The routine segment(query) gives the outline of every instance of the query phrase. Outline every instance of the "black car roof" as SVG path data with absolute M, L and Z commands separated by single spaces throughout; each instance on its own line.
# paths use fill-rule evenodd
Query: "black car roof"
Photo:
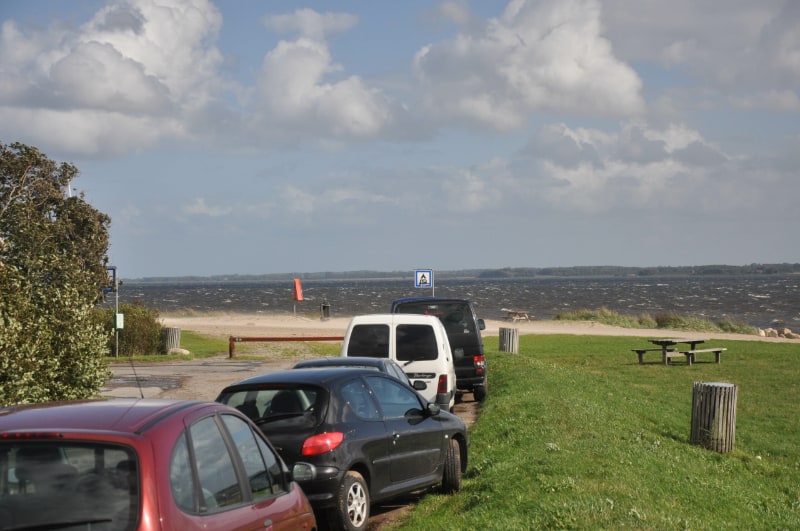
M 433 297 L 429 296 L 427 297 L 423 296 L 421 297 L 408 297 L 396 299 L 392 302 L 393 307 L 395 305 L 413 302 L 461 302 L 466 303 L 471 301 L 463 298 L 441 297 Z
M 331 368 L 309 368 L 302 370 L 290 369 L 266 373 L 242 380 L 226 387 L 222 392 L 228 392 L 236 388 L 262 384 L 272 384 L 277 383 L 315 385 L 326 386 L 338 380 L 348 378 L 358 374 L 374 376 L 384 374 L 368 369 L 361 369 L 353 367 L 333 367 Z

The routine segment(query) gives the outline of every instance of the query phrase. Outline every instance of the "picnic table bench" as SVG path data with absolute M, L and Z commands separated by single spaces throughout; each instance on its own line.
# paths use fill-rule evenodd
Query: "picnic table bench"
M 681 354 L 685 355 L 687 359 L 687 364 L 692 365 L 695 361 L 695 355 L 698 353 L 704 353 L 713 352 L 715 355 L 715 362 L 719 365 L 721 357 L 721 352 L 726 351 L 726 348 L 710 348 L 706 349 L 696 349 L 678 352 Z
M 529 312 L 522 310 L 515 310 L 503 308 L 502 307 L 501 311 L 506 312 L 506 320 L 515 322 L 518 321 L 529 321 L 530 319 Z
M 638 354 L 638 360 L 639 364 L 644 364 L 643 357 L 646 352 L 657 351 L 662 353 L 667 354 L 674 352 L 676 350 L 673 348 L 667 348 L 666 350 L 661 347 L 656 348 L 631 349 Z

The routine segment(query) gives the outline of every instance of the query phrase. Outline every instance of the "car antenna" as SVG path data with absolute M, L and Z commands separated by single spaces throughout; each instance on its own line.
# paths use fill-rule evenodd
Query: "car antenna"
M 133 374 L 136 384 L 137 388 L 138 388 L 140 393 L 140 397 L 143 399 L 145 398 L 142 385 L 141 384 L 140 380 L 136 372 L 135 366 L 133 362 L 133 358 L 131 355 L 130 359 L 130 363 Z

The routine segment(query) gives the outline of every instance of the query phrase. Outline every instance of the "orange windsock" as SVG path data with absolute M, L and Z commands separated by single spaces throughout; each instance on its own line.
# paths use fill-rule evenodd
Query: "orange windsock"
M 294 281 L 293 300 L 298 301 L 304 301 L 303 297 L 302 288 L 301 282 L 299 278 L 295 278 Z

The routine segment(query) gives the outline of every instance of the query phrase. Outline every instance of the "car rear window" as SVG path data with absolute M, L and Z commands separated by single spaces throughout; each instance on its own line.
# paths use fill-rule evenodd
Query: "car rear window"
M 136 528 L 139 503 L 140 485 L 136 455 L 132 449 L 117 445 L 60 441 L 16 441 L 0 444 L 0 529 L 31 528 L 63 529 L 65 522 L 88 523 L 96 530 L 126 530 Z
M 437 343 L 433 327 L 426 325 L 419 325 L 411 324 L 409 325 L 398 325 L 396 331 L 396 357 L 398 361 L 427 360 L 435 360 L 438 356 L 438 352 Z
M 469 304 L 465 302 L 433 302 L 419 301 L 400 304 L 394 309 L 396 313 L 431 315 L 435 316 L 440 319 L 449 334 L 458 333 L 475 333 L 475 324 Z
M 252 388 L 237 389 L 222 393 L 217 401 L 238 409 L 258 425 L 270 424 L 270 429 L 283 426 L 290 427 L 312 427 L 318 425 L 324 416 L 328 401 L 328 395 L 324 390 L 315 386 L 301 385 L 275 385 L 265 384 L 257 388 Z
M 388 325 L 384 324 L 360 324 L 354 326 L 351 330 L 348 345 L 347 355 L 355 357 L 366 357 L 389 358 L 389 347 L 390 329 Z

